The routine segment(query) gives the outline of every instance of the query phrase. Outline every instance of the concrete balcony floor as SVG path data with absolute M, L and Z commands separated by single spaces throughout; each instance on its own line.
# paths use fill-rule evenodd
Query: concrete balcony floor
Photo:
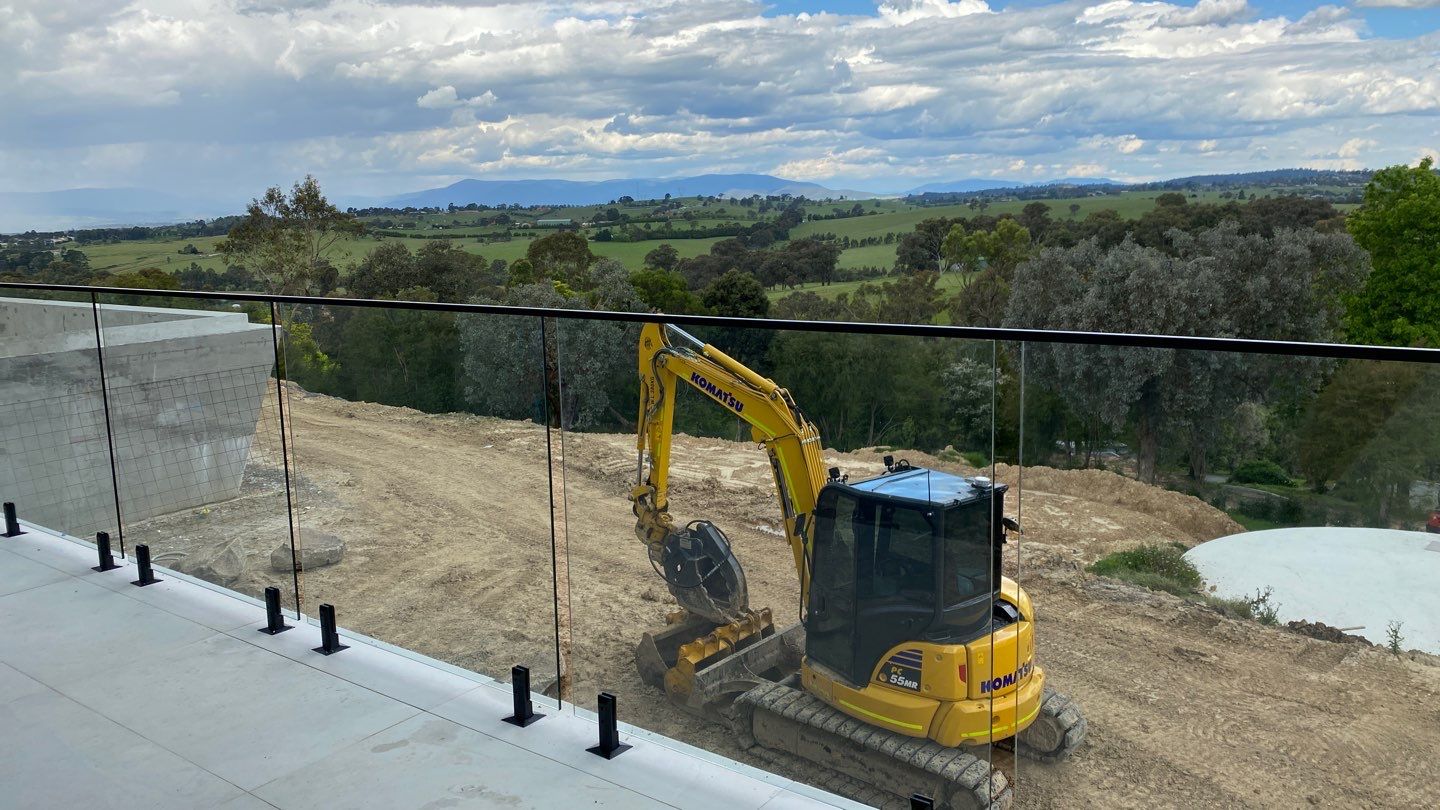
M 524 730 L 499 721 L 511 708 L 508 686 L 341 632 L 351 649 L 327 658 L 310 650 L 319 644 L 318 628 L 307 624 L 273 637 L 262 633 L 263 609 L 252 601 L 163 572 L 164 583 L 135 588 L 135 566 L 97 574 L 93 548 L 31 527 L 21 536 L 0 542 L 0 808 L 291 808 L 616 807 L 744 808 L 859 807 L 849 801 L 622 724 L 622 741 L 635 747 L 610 762 L 586 752 L 597 736 L 597 725 L 586 713 L 536 702 L 547 717 Z

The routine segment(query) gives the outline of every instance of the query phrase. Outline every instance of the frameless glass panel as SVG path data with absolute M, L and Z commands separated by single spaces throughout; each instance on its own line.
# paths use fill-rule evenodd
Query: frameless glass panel
M 145 543 L 154 563 L 260 599 L 269 585 L 281 589 L 283 607 L 296 610 L 294 574 L 288 565 L 275 566 L 272 559 L 288 562 L 289 538 L 286 483 L 280 452 L 280 427 L 275 385 L 275 346 L 267 307 L 224 300 L 102 295 L 99 315 L 121 511 L 128 548 Z
M 1404 651 L 1434 641 L 1435 553 L 1425 529 L 1440 452 L 1434 366 L 1247 353 L 1027 344 L 1025 451 L 1037 455 L 1025 474 L 1025 581 L 1038 613 L 1037 656 L 1051 686 L 1072 698 L 1093 732 L 1158 742 L 1121 754 L 1084 744 L 1079 758 L 1090 766 L 1137 774 L 1136 780 L 1109 784 L 1114 802 L 1139 801 L 1182 782 L 1219 795 L 1252 794 L 1259 803 L 1284 804 L 1297 796 L 1354 795 L 1381 806 L 1434 794 L 1410 777 L 1426 764 L 1412 752 L 1434 744 L 1418 680 L 1429 676 Z M 1081 763 L 1025 765 L 1029 785 L 1059 784 Z M 1353 706 L 1335 696 L 1372 693 L 1382 683 L 1384 699 Z M 1372 739 L 1396 754 L 1377 760 L 1364 752 Z M 1388 651 L 1392 622 L 1401 625 L 1400 656 Z M 1163 781 L 1145 777 L 1163 767 Z
M 286 352 L 286 421 L 292 450 L 299 560 L 302 566 L 305 613 L 315 615 L 320 603 L 334 604 L 341 627 L 507 682 L 513 665 L 528 666 L 534 691 L 554 695 L 558 687 L 551 532 L 540 324 L 537 318 L 428 311 L 403 306 L 362 307 L 337 304 L 281 309 Z
M 995 580 L 994 493 L 989 478 L 993 350 L 989 343 L 836 333 L 666 326 L 658 320 L 645 326 L 572 318 L 557 318 L 556 398 L 561 404 L 564 525 L 572 654 L 568 674 L 578 708 L 593 710 L 601 690 L 619 696 L 619 719 L 794 779 L 873 800 L 861 782 L 897 765 L 878 752 L 841 767 L 841 778 L 798 758 L 783 766 L 762 749 L 785 744 L 763 736 L 741 742 L 727 717 L 756 711 L 760 694 L 780 689 L 802 693 L 793 707 L 811 721 L 825 714 L 861 718 L 901 740 L 942 738 L 961 755 L 990 762 L 990 726 L 1013 721 L 1013 684 L 981 693 L 979 679 L 966 674 L 995 660 L 988 637 Z M 948 625 L 946 597 L 962 593 L 981 605 L 964 632 Z M 802 602 L 801 576 L 814 583 Z
M 0 289 L 0 499 L 16 504 L 18 519 L 92 542 L 97 531 L 109 532 L 115 554 L 121 551 L 106 423 L 95 315 L 89 295 Z

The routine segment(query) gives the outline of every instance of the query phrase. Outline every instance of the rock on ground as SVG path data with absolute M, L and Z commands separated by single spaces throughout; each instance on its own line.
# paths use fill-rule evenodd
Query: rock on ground
M 302 527 L 299 532 L 299 546 L 293 561 L 298 562 L 300 570 L 312 570 L 337 563 L 341 560 L 346 548 L 346 542 L 336 535 Z M 287 572 L 291 570 L 292 562 L 291 548 L 289 542 L 283 542 L 271 552 L 270 560 L 272 569 L 278 572 Z
M 233 539 L 222 544 L 202 549 L 183 558 L 176 567 L 184 573 L 212 583 L 228 586 L 242 578 L 246 574 L 247 564 L 244 549 L 238 540 Z

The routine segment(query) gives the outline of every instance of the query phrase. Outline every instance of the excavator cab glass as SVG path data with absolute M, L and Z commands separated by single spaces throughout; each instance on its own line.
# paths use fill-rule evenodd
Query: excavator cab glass
M 832 481 L 819 495 L 813 528 L 810 596 L 806 619 L 807 655 L 858 686 L 866 683 L 885 652 L 906 641 L 925 640 L 940 643 L 967 643 L 991 630 L 991 619 L 1000 585 L 1001 508 L 1005 487 L 922 468 L 910 467 L 855 484 Z

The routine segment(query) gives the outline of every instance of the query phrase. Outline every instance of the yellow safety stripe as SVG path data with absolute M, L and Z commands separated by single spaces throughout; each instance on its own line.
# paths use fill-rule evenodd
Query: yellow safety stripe
M 1040 707 L 1038 704 L 1035 709 L 1027 716 L 1016 722 L 1005 726 L 993 726 L 987 730 L 963 734 L 959 735 L 964 738 L 983 736 L 989 736 L 998 732 L 1003 733 L 1013 728 L 1030 720 L 1038 713 Z
M 843 700 L 840 700 L 841 705 L 867 716 L 883 722 L 899 726 L 917 731 L 922 731 L 926 728 L 921 725 L 908 723 L 896 720 L 870 711 Z

